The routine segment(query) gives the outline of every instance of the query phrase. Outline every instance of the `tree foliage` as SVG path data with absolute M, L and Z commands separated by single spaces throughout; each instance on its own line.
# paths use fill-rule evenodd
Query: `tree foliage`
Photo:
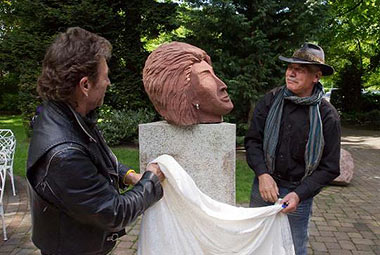
M 336 87 L 342 88 L 342 111 L 360 111 L 362 107 L 361 98 L 362 100 L 361 92 L 363 87 L 380 87 L 380 51 L 379 47 L 380 39 L 380 1 L 376 0 L 338 0 L 338 1 L 328 1 L 328 11 L 321 39 L 328 47 L 329 56 L 337 71 L 333 81 Z
M 189 32 L 183 40 L 204 49 L 211 56 L 216 74 L 226 83 L 235 106 L 233 113 L 229 116 L 228 120 L 239 124 L 238 134 L 244 134 L 250 111 L 252 112 L 255 103 L 260 96 L 269 89 L 283 84 L 284 66 L 278 59 L 279 54 L 290 54 L 305 41 L 314 39 L 316 30 L 320 29 L 318 18 L 324 10 L 325 6 L 318 1 L 239 0 L 230 1 L 226 0 L 216 0 L 214 1 L 189 1 L 181 8 L 182 16 L 181 23 Z
M 18 91 L 20 99 L 19 107 L 28 119 L 39 102 L 35 90 L 37 78 L 41 70 L 41 63 L 46 49 L 57 34 L 72 26 L 79 26 L 107 38 L 113 44 L 113 56 L 109 64 L 111 72 L 110 78 L 113 85 L 107 93 L 105 102 L 115 110 L 137 110 L 151 105 L 143 89 L 141 78 L 142 69 L 147 55 L 161 43 L 173 40 L 183 41 L 197 46 L 203 49 L 211 56 L 215 72 L 227 85 L 235 107 L 226 120 L 238 124 L 238 134 L 243 135 L 253 108 L 259 97 L 271 88 L 283 84 L 285 65 L 278 60 L 279 54 L 288 56 L 305 41 L 316 42 L 325 49 L 327 62 L 333 65 L 337 71 L 336 75 L 324 81 L 336 87 L 341 87 L 344 94 L 342 111 L 359 110 L 361 106 L 361 87 L 380 87 L 380 50 L 378 46 L 380 42 L 380 15 L 379 0 L 303 0 L 299 1 L 283 0 L 187 0 L 180 1 L 162 0 L 27 0 L 1 0 L 0 5 L 0 92 L 14 93 Z
M 2 1 L 0 10 L 2 30 L 1 29 L 0 50 L 1 61 L 0 66 L 0 71 L 8 76 L 17 77 L 16 83 L 19 87 L 20 99 L 20 109 L 26 114 L 25 119 L 29 119 L 39 102 L 35 91 L 37 78 L 41 70 L 41 64 L 46 49 L 58 32 L 63 32 L 69 27 L 78 26 L 98 34 L 108 39 L 113 46 L 113 57 L 109 64 L 111 72 L 110 78 L 113 84 L 105 99 L 107 103 L 118 109 L 131 108 L 135 109 L 147 105 L 148 100 L 143 90 L 141 79 L 142 68 L 147 55 L 140 38 L 144 37 L 149 38 L 155 37 L 161 32 L 170 31 L 175 28 L 173 20 L 176 4 L 170 3 L 160 3 L 153 0 L 132 0 L 128 1 L 118 0 L 101 1 L 95 0 L 70 0 L 66 1 L 52 0 L 15 0 L 13 1 Z

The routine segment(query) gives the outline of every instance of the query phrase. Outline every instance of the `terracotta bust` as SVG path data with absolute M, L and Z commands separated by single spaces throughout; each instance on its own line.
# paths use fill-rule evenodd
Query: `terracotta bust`
M 156 110 L 170 123 L 177 125 L 184 126 L 202 123 L 218 123 L 223 121 L 222 116 L 229 113 L 233 109 L 233 105 L 227 93 L 227 87 L 215 74 L 211 65 L 211 59 L 203 50 L 189 44 L 178 42 L 171 42 L 173 43 L 164 44 L 159 47 L 150 54 L 146 61 L 143 73 L 143 81 L 145 89 Z

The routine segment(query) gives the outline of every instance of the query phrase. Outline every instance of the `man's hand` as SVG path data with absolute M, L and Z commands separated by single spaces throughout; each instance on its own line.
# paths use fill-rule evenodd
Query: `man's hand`
M 125 178 L 125 184 L 130 185 L 134 185 L 141 179 L 142 175 L 143 174 L 135 173 L 129 173 Z
M 259 190 L 260 194 L 264 201 L 273 203 L 277 201 L 278 199 L 279 194 L 279 190 L 276 183 L 272 177 L 268 174 L 264 173 L 266 174 L 263 174 L 258 177 L 259 181 Z
M 283 203 L 287 203 L 288 204 L 287 207 L 282 210 L 283 213 L 288 213 L 292 212 L 296 210 L 298 205 L 300 201 L 299 197 L 295 192 L 291 192 L 287 194 L 282 200 Z
M 165 177 L 157 163 L 153 163 L 148 165 L 146 170 L 149 171 L 153 172 L 159 179 L 161 183 L 162 182 L 163 182 L 165 178 Z

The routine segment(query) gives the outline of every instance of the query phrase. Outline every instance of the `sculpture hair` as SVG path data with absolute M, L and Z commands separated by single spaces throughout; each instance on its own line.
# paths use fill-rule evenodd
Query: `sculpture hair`
M 152 52 L 146 60 L 143 72 L 143 81 L 145 89 L 156 110 L 170 123 L 178 125 L 190 125 L 198 123 L 198 114 L 192 102 L 193 98 L 191 89 L 190 76 L 193 63 L 198 63 L 203 60 L 211 65 L 211 60 L 205 51 L 189 44 L 178 42 L 167 43 L 162 45 Z

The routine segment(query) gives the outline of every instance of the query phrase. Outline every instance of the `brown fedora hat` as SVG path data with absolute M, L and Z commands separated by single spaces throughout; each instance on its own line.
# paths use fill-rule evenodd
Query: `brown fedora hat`
M 321 68 L 322 74 L 323 76 L 327 76 L 333 74 L 334 70 L 332 66 L 325 64 L 325 57 L 323 49 L 319 46 L 315 44 L 309 43 L 304 43 L 301 48 L 296 50 L 291 58 L 287 58 L 279 55 L 279 59 L 288 63 L 304 64 L 308 64 L 317 65 Z

